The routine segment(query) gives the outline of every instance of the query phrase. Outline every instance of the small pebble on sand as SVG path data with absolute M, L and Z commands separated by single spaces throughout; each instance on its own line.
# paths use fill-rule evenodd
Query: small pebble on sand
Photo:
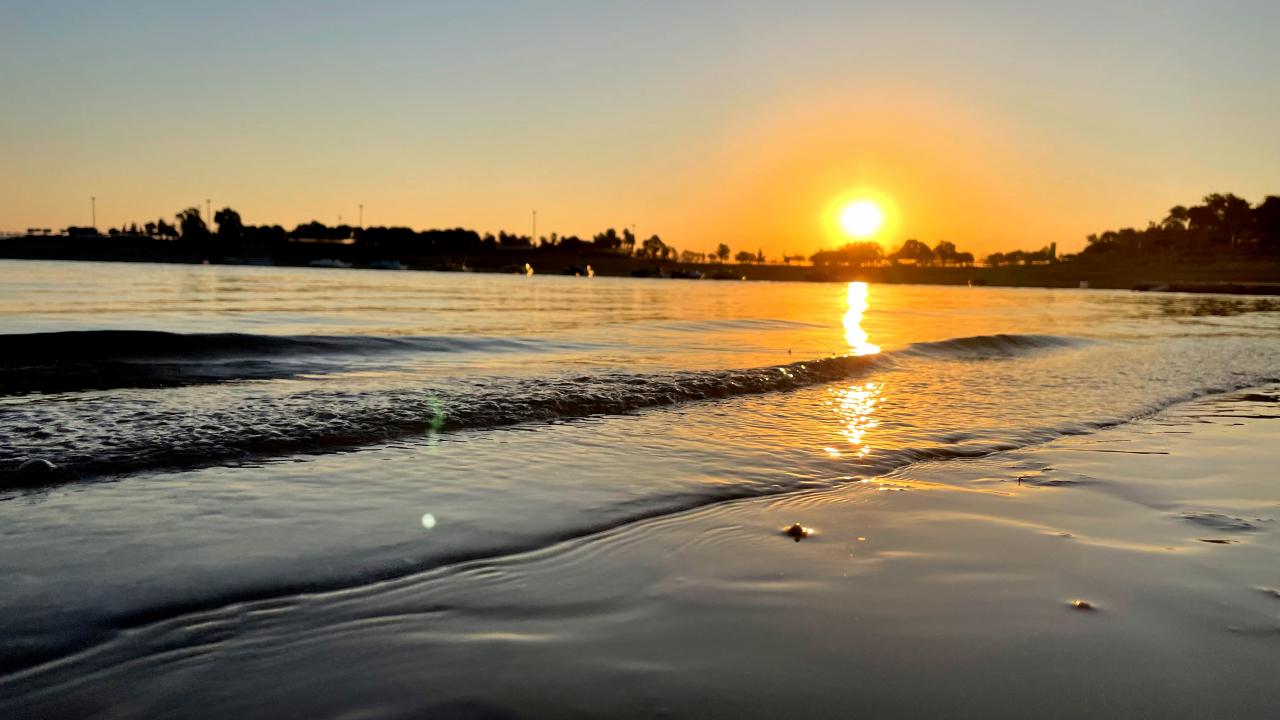
M 797 542 L 810 536 L 813 532 L 812 528 L 805 527 L 798 523 L 795 523 L 782 532 L 789 537 L 793 538 Z

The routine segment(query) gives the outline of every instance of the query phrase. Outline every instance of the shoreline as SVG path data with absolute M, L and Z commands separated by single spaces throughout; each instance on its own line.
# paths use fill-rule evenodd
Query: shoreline
M 530 552 L 453 566 L 360 588 L 243 603 L 132 628 L 117 639 L 4 684 L 31 694 L 30 714 L 85 715 L 126 704 L 156 714 L 340 714 L 372 703 L 442 717 L 584 716 L 771 717 L 795 712 L 905 717 L 1079 716 L 1266 717 L 1280 697 L 1269 672 L 1280 649 L 1278 507 L 1270 478 L 1269 425 L 1280 419 L 1280 385 L 1194 399 L 1125 425 L 979 459 L 921 462 L 864 483 L 732 502 L 647 520 Z M 782 532 L 794 521 L 816 530 L 799 543 Z M 175 651 L 177 661 L 153 664 Z
M 405 271 L 471 271 L 485 273 L 510 273 L 529 264 L 538 275 L 572 275 L 589 265 L 598 276 L 684 279 L 701 274 L 702 279 L 788 282 L 842 282 L 859 281 L 880 284 L 959 285 L 1121 290 L 1250 295 L 1280 295 L 1280 260 L 1235 260 L 1193 264 L 1152 260 L 1136 265 L 1111 265 L 1093 259 L 1065 261 L 1051 264 L 989 267 L 900 265 L 863 267 L 766 264 L 690 263 L 651 260 L 609 253 L 583 254 L 541 249 L 505 249 L 468 257 L 430 256 L 402 258 Z M 292 256 L 280 259 L 244 259 L 232 262 L 207 263 L 171 241 L 127 242 L 55 238 L 56 246 L 50 246 L 50 238 L 0 238 L 0 259 L 19 260 L 184 264 L 213 264 L 231 266 L 309 267 L 312 262 L 337 260 L 363 270 L 378 258 L 358 258 L 352 245 L 295 246 Z M 313 269 L 349 269 L 317 266 Z

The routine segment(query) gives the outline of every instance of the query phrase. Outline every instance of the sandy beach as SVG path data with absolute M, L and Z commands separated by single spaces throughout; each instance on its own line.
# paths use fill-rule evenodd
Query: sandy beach
M 529 553 L 468 563 L 347 591 L 274 598 L 127 628 L 116 640 L 77 656 L 4 680 L 5 695 L 27 697 L 8 717 L 145 714 L 195 717 L 297 715 L 351 717 L 415 714 L 425 717 L 783 717 L 793 715 L 867 717 L 1270 717 L 1280 698 L 1273 671 L 1280 656 L 1280 547 L 1271 439 L 1280 416 L 1280 386 L 1271 386 L 1197 399 L 1112 429 L 982 458 L 913 464 L 882 478 L 826 490 L 733 502 L 627 525 Z M 782 532 L 796 521 L 814 532 L 798 542 Z

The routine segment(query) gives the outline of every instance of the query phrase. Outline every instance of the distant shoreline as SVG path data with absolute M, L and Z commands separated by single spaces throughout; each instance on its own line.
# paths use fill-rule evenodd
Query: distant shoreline
M 605 252 L 589 254 L 529 248 L 504 248 L 461 256 L 430 256 L 387 259 L 359 257 L 354 246 L 332 244 L 296 245 L 288 258 L 225 258 L 210 264 L 302 267 L 333 261 L 333 266 L 369 269 L 370 262 L 413 270 L 471 271 L 489 273 L 520 272 L 527 262 L 537 275 L 585 274 L 587 265 L 599 276 L 734 279 L 765 281 L 826 282 L 863 281 L 884 284 L 965 285 L 1005 287 L 1079 288 L 1255 295 L 1280 295 L 1280 259 L 1222 260 L 1197 263 L 1156 259 L 1123 263 L 1090 257 L 1039 265 L 969 266 L 938 266 L 888 265 L 869 267 L 734 263 L 688 263 L 671 260 L 654 260 Z M 0 237 L 0 259 L 205 264 L 206 260 L 177 242 L 142 238 L 83 238 L 52 236 Z

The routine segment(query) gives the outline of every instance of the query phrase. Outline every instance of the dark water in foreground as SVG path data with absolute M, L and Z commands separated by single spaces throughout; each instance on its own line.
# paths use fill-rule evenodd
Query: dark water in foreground
M 740 499 L 831 488 L 880 477 L 922 462 L 962 462 L 1070 436 L 1087 436 L 1191 398 L 1280 379 L 1280 309 L 1266 299 L 1047 290 L 669 281 L 291 269 L 0 262 L 0 575 L 8 579 L 0 596 L 0 670 L 12 679 L 154 624 L 239 603 L 358 588 L 473 559 L 530 551 L 643 519 Z

